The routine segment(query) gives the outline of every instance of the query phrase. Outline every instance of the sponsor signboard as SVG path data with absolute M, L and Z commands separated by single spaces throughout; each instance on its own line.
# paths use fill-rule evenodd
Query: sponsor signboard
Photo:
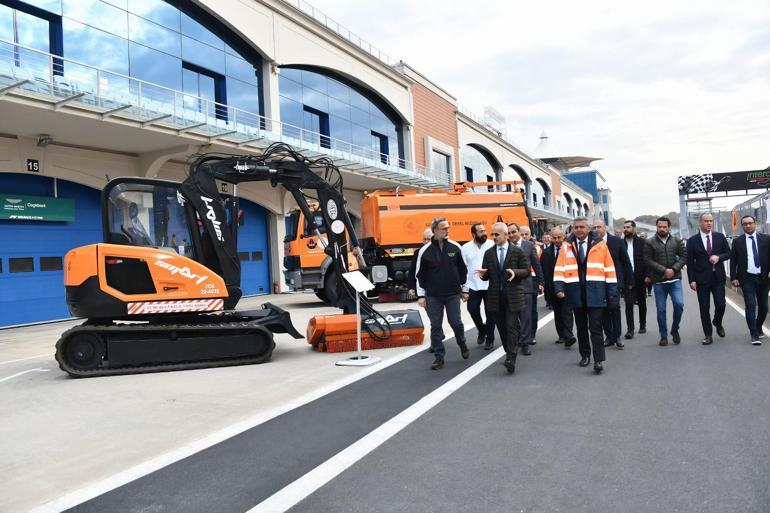
M 680 195 L 734 191 L 757 189 L 765 189 L 770 188 L 770 168 L 762 170 L 741 171 L 720 173 L 710 173 L 682 176 L 678 176 L 678 187 Z
M 0 219 L 11 220 L 56 221 L 62 221 L 71 222 L 75 220 L 75 205 L 73 199 L 69 199 L 45 197 L 0 194 Z

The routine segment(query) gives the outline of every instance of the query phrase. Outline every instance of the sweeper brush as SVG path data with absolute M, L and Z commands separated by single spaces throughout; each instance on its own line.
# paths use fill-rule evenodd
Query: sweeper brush
M 422 319 L 418 311 L 409 309 L 390 312 L 382 315 L 390 325 L 392 332 L 389 337 L 380 339 L 375 331 L 368 329 L 369 325 L 374 323 L 373 319 L 364 318 L 361 326 L 362 350 L 367 350 L 414 345 L 418 345 L 423 342 L 424 330 Z M 347 315 L 321 315 L 311 318 L 308 324 L 306 338 L 315 350 L 323 352 L 343 352 L 356 351 L 357 343 L 356 314 Z

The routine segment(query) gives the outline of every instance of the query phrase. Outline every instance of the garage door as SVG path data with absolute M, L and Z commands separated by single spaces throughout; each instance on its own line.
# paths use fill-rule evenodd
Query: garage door
M 270 284 L 267 210 L 257 204 L 244 199 L 239 199 L 240 211 L 242 211 L 238 235 L 238 250 L 242 268 L 241 287 L 244 295 L 267 294 L 273 292 Z
M 101 241 L 100 207 L 100 191 L 64 180 L 57 180 L 58 198 L 65 198 L 74 201 L 74 221 L 33 221 L 0 219 L 0 308 L 0 326 L 6 326 L 70 317 L 66 306 L 63 279 L 63 256 L 72 248 Z M 19 195 L 11 201 L 31 196 L 47 198 L 54 198 L 54 182 L 52 178 L 31 175 L 2 173 L 0 177 L 0 195 Z

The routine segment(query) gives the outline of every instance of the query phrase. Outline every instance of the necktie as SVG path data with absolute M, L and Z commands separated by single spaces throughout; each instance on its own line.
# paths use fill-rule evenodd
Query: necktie
M 581 263 L 585 261 L 585 241 L 579 241 L 579 251 L 580 259 Z
M 499 270 L 501 273 L 504 267 L 505 251 L 505 247 L 503 246 L 499 246 L 499 253 L 498 257 L 499 265 Z
M 753 258 L 755 267 L 759 268 L 760 267 L 758 251 L 757 247 L 756 242 L 753 235 L 752 235 L 748 237 L 751 239 L 752 245 Z
M 507 290 L 507 274 L 504 270 L 505 250 L 506 250 L 505 246 L 499 246 L 499 254 L 498 258 L 499 262 L 499 280 L 500 284 L 499 289 L 501 292 Z
M 706 237 L 706 247 L 707 253 L 709 257 L 712 256 L 712 247 L 710 239 L 710 235 L 707 234 Z

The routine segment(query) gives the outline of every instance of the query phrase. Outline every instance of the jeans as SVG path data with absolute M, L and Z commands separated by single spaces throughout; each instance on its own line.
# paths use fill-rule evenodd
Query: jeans
M 470 289 L 469 296 L 467 304 L 467 308 L 476 327 L 478 332 L 479 340 L 485 340 L 487 344 L 492 344 L 494 340 L 495 322 L 495 315 L 487 310 L 487 290 L 476 290 Z M 482 301 L 484 304 L 486 317 L 486 321 L 483 320 L 481 314 L 481 307 Z
M 460 308 L 461 298 L 459 294 L 447 296 L 426 296 L 426 310 L 431 326 L 431 346 L 434 350 L 434 355 L 443 357 L 445 353 L 443 325 L 444 310 L 446 309 L 447 316 L 450 325 L 455 335 L 458 345 L 465 345 L 465 340 L 464 327 L 462 321 Z
M 745 306 L 745 317 L 751 336 L 758 336 L 762 331 L 762 325 L 764 324 L 768 311 L 768 292 L 770 289 L 770 282 L 758 276 L 747 275 L 747 279 L 740 281 L 741 290 L 743 294 Z
M 653 285 L 655 297 L 657 313 L 657 318 L 661 339 L 668 336 L 666 313 L 667 296 L 670 295 L 673 303 L 673 322 L 671 328 L 672 333 L 678 331 L 684 307 L 683 293 L 681 280 L 677 280 L 667 283 L 656 283 Z

